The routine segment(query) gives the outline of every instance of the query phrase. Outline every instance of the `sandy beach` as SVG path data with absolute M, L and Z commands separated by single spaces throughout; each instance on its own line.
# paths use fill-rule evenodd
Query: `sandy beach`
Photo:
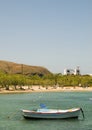
M 55 88 L 51 87 L 48 87 L 47 89 L 43 87 L 39 86 L 41 87 L 37 86 L 35 86 L 30 89 L 26 89 L 26 88 L 23 90 L 2 90 L 1 89 L 0 94 L 7 93 L 5 94 L 12 93 L 27 93 L 40 92 L 83 92 L 87 91 L 88 92 L 92 92 L 92 87 L 85 88 L 79 87 L 70 87 L 72 86 L 68 87 L 62 87 L 64 88 L 60 87 Z

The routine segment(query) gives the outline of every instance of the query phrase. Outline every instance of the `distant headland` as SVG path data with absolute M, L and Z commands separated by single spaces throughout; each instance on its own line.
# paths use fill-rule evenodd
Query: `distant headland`
M 37 66 L 27 65 L 20 63 L 22 64 L 15 63 L 13 62 L 0 60 L 0 71 L 1 71 L 8 74 L 17 74 L 32 75 L 36 75 L 36 74 L 40 76 L 43 75 L 41 76 L 45 75 L 50 74 L 52 73 L 47 69 L 45 67 Z

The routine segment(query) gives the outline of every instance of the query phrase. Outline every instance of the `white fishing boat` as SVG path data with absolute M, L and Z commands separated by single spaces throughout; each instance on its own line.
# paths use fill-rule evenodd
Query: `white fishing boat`
M 41 109 L 33 110 L 22 110 L 22 114 L 24 118 L 34 118 L 39 119 L 37 118 L 44 119 L 61 119 L 74 118 L 78 118 L 80 114 L 81 111 L 83 115 L 84 118 L 84 114 L 82 109 L 80 108 L 75 108 L 63 110 L 59 109 L 53 109 L 39 108 Z

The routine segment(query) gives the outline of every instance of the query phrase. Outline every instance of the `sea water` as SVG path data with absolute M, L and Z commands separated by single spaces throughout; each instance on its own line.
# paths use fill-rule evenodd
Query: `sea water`
M 0 130 L 92 130 L 92 92 L 46 92 L 48 93 L 40 92 L 39 93 L 35 93 L 15 94 L 0 94 Z M 85 119 L 83 121 L 82 114 L 80 114 L 79 119 L 69 119 L 49 120 L 42 119 L 34 120 L 33 119 L 29 120 L 24 119 L 21 112 L 21 109 L 29 109 L 29 110 L 33 109 L 40 108 L 40 103 L 46 104 L 47 108 L 56 109 L 66 109 L 76 107 L 81 107 L 83 110 L 85 115 Z

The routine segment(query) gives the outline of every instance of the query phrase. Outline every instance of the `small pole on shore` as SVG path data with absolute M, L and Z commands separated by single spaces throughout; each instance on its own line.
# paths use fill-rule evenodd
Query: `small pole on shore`
M 21 72 L 23 76 L 23 64 L 21 64 Z

